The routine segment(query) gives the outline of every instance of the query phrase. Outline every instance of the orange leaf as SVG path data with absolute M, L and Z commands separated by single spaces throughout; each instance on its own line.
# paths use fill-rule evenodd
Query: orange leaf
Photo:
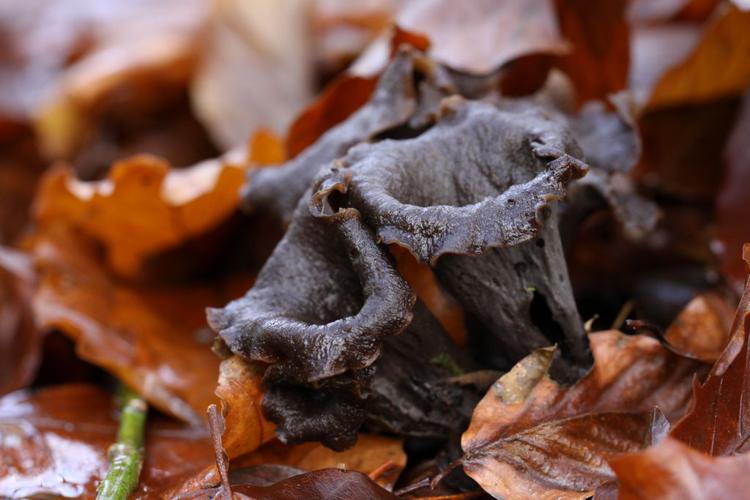
M 157 252 L 172 248 L 195 236 L 216 226 L 230 216 L 237 208 L 239 201 L 239 189 L 244 181 L 244 167 L 233 163 L 233 158 L 239 153 L 233 152 L 221 159 L 205 162 L 186 169 L 170 171 L 168 163 L 155 157 L 143 155 L 118 162 L 113 166 L 106 180 L 95 182 L 77 181 L 69 169 L 57 168 L 45 175 L 35 202 L 35 217 L 40 226 L 51 223 L 64 223 L 80 229 L 104 245 L 110 267 L 120 276 L 133 277 L 139 273 L 143 260 Z

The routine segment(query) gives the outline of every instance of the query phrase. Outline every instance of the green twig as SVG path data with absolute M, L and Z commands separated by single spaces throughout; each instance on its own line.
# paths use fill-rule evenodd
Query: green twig
M 120 414 L 120 424 L 116 443 L 109 448 L 110 468 L 105 477 L 98 487 L 97 500 L 126 500 L 138 484 L 143 461 L 143 449 L 144 431 L 147 412 L 146 402 L 138 395 L 123 386 L 119 392 Z

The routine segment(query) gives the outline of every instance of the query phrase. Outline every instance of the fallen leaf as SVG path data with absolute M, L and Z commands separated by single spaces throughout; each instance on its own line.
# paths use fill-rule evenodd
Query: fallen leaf
M 636 450 L 644 446 L 650 430 L 650 413 L 656 406 L 672 417 L 680 414 L 689 399 L 692 378 L 698 364 L 671 353 L 652 338 L 644 336 L 627 336 L 615 330 L 591 334 L 589 338 L 595 362 L 592 371 L 570 388 L 561 387 L 547 376 L 546 371 L 553 357 L 553 351 L 545 349 L 535 351 L 497 381 L 476 408 L 471 424 L 462 437 L 464 471 L 495 497 L 512 498 L 540 497 L 546 495 L 550 498 L 584 498 L 591 495 L 597 486 L 614 477 L 605 461 L 621 453 Z
M 428 265 L 418 262 L 405 248 L 395 245 L 390 245 L 389 250 L 395 256 L 399 273 L 411 286 L 417 295 L 425 304 L 432 314 L 436 317 L 453 341 L 460 346 L 464 345 L 466 337 L 466 329 L 463 309 L 453 298 L 444 291 L 438 282 L 432 270 Z
M 17 498 L 39 495 L 70 497 L 94 497 L 97 483 L 108 470 L 108 448 L 115 441 L 118 427 L 112 395 L 92 385 L 70 384 L 41 389 L 34 392 L 20 391 L 9 394 L 0 400 L 0 496 Z M 139 498 L 174 483 L 204 467 L 212 460 L 211 448 L 203 429 L 187 428 L 159 418 L 150 417 L 146 430 L 145 459 L 140 485 L 135 494 Z
M 220 365 L 218 383 L 215 391 L 222 404 L 222 412 L 225 419 L 225 430 L 222 436 L 222 444 L 230 459 L 234 458 L 254 450 L 264 443 L 274 438 L 274 432 L 275 426 L 264 418 L 261 409 L 261 401 L 263 394 L 261 387 L 261 381 L 265 368 L 261 364 L 248 362 L 237 356 L 233 356 L 222 361 Z
M 570 49 L 560 33 L 552 0 L 475 0 L 458 10 L 450 0 L 416 0 L 405 4 L 395 17 L 395 24 L 408 32 L 422 35 L 430 41 L 429 56 L 453 69 L 472 74 L 487 74 L 514 60 L 531 55 L 563 55 Z M 369 76 L 377 73 L 384 67 L 388 54 L 388 44 L 385 37 L 372 44 L 352 66 L 351 71 L 356 75 Z
M 576 90 L 578 103 L 582 103 L 592 99 L 602 99 L 626 87 L 630 59 L 629 29 L 625 14 L 628 2 L 624 0 L 601 2 L 594 0 L 557 0 L 556 4 L 562 33 L 565 38 L 570 41 L 572 48 L 570 53 L 561 57 L 557 64 L 572 80 Z
M 109 267 L 118 275 L 131 278 L 137 275 L 145 259 L 154 254 L 177 246 L 185 241 L 217 226 L 235 212 L 239 204 L 239 189 L 244 180 L 244 167 L 240 151 L 234 151 L 219 159 L 204 162 L 183 170 L 171 170 L 167 163 L 155 157 L 143 155 L 116 163 L 105 180 L 85 182 L 77 180 L 70 169 L 60 167 L 52 170 L 43 178 L 35 203 L 35 219 L 39 225 L 63 223 L 79 229 L 102 243 L 106 250 Z
M 304 472 L 330 468 L 342 468 L 349 471 L 357 471 L 367 474 L 371 474 L 389 463 L 389 468 L 383 475 L 372 479 L 389 491 L 406 464 L 406 456 L 402 448 L 402 440 L 370 434 L 361 434 L 355 446 L 343 452 L 335 452 L 317 443 L 307 443 L 299 445 L 285 445 L 277 441 L 273 441 L 256 450 L 235 458 L 231 460 L 230 477 L 234 470 L 267 464 L 282 465 Z M 220 481 L 219 475 L 215 466 L 209 466 L 166 494 L 167 497 L 189 496 L 192 492 L 216 487 Z
M 738 117 L 729 136 L 723 151 L 723 159 L 727 166 L 725 176 L 717 197 L 717 235 L 723 244 L 722 267 L 723 271 L 737 284 L 740 289 L 746 277 L 745 265 L 741 258 L 743 243 L 750 240 L 750 233 L 745 222 L 750 215 L 746 201 L 746 187 L 750 181 L 750 142 L 746 140 L 750 132 L 750 92 L 746 92 L 739 109 Z
M 648 110 L 679 104 L 706 102 L 730 95 L 741 94 L 750 82 L 750 67 L 747 54 L 750 49 L 750 12 L 744 11 L 726 1 L 713 14 L 703 29 L 694 25 L 676 24 L 640 28 L 634 32 L 633 52 L 634 56 L 630 82 L 637 98 Z
M 30 383 L 35 375 L 41 353 L 42 341 L 40 332 L 37 328 L 29 305 L 35 282 L 35 275 L 28 255 L 0 246 L 0 395 L 25 387 Z
M 307 498 L 311 500 L 349 500 L 355 498 L 364 498 L 376 500 L 396 500 L 397 497 L 379 486 L 362 473 L 354 471 L 344 471 L 336 469 L 327 469 L 318 471 L 297 475 L 269 486 L 258 486 L 233 484 L 232 488 L 235 493 L 239 493 L 255 500 L 273 500 L 299 498 Z
M 283 162 L 286 158 L 284 148 L 283 140 L 268 129 L 261 128 L 254 133 L 251 137 L 248 158 L 250 164 L 257 165 L 271 165 Z
M 734 309 L 727 299 L 718 294 L 709 292 L 697 296 L 688 303 L 664 334 L 664 338 L 670 349 L 683 356 L 711 363 L 717 360 L 723 351 L 729 339 L 731 320 L 734 314 Z
M 75 341 L 80 357 L 108 371 L 142 394 L 152 405 L 169 414 L 190 422 L 201 422 L 206 407 L 216 399 L 213 394 L 220 361 L 210 350 L 212 335 L 208 332 L 203 311 L 206 306 L 222 304 L 233 295 L 225 283 L 211 283 L 186 286 L 131 286 L 118 281 L 109 275 L 92 241 L 67 228 L 50 227 L 34 237 L 31 253 L 39 273 L 39 282 L 33 298 L 33 308 L 36 319 L 42 329 L 59 329 Z
M 295 157 L 309 146 L 316 142 L 321 135 L 334 126 L 343 121 L 368 101 L 375 88 L 377 79 L 344 74 L 327 85 L 320 95 L 297 116 L 289 127 L 285 143 L 286 154 L 290 158 Z
M 750 343 L 748 339 L 750 308 L 750 279 L 746 282 L 745 291 L 738 307 L 730 332 L 729 340 L 726 347 L 712 368 L 704 383 L 695 387 L 691 409 L 675 426 L 670 435 L 686 443 L 696 450 L 713 455 L 727 455 L 747 451 L 747 442 L 750 437 L 747 423 L 750 418 L 750 384 L 746 381 L 750 373 Z M 745 245 L 743 252 L 743 260 L 750 266 L 750 245 Z
M 728 457 L 715 457 L 702 453 L 674 438 L 668 437 L 657 445 L 642 452 L 624 455 L 610 461 L 610 465 L 616 473 L 619 484 L 619 499 L 624 500 L 649 499 L 657 498 L 665 500 L 694 500 L 740 498 L 747 487 L 747 475 L 750 470 L 750 455 L 746 454 L 735 455 Z
M 313 96 L 313 80 L 314 76 L 312 38 L 309 28 L 312 4 L 299 0 L 259 0 L 250 4 L 241 0 L 218 0 L 212 3 L 212 12 L 206 49 L 211 56 L 203 58 L 191 86 L 191 97 L 196 114 L 210 131 L 213 138 L 225 148 L 235 147 L 259 127 L 266 127 L 277 133 L 283 132 L 299 109 Z

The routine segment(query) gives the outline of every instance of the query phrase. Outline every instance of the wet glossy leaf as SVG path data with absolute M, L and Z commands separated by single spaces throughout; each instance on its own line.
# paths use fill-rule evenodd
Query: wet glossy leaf
M 35 236 L 31 253 L 39 270 L 39 282 L 33 301 L 35 317 L 43 329 L 60 329 L 77 343 L 77 353 L 84 359 L 105 369 L 140 392 L 152 404 L 161 410 L 187 421 L 201 422 L 206 406 L 215 400 L 213 392 L 217 379 L 219 360 L 210 350 L 211 336 L 208 332 L 203 311 L 207 305 L 223 303 L 234 294 L 222 283 L 209 283 L 186 286 L 130 286 L 116 280 L 107 271 L 95 245 L 89 240 L 72 230 L 56 227 Z
M 697 296 L 688 303 L 664 334 L 664 339 L 670 348 L 679 354 L 706 362 L 714 362 L 719 358 L 729 340 L 731 321 L 734 314 L 734 309 L 727 299 L 715 293 L 706 293 Z
M 238 469 L 251 470 L 256 467 L 264 465 L 281 465 L 292 469 L 295 474 L 329 468 L 340 468 L 351 471 L 357 471 L 370 475 L 371 479 L 389 490 L 406 464 L 406 456 L 402 449 L 402 441 L 377 435 L 362 434 L 354 447 L 343 452 L 335 452 L 317 443 L 309 443 L 298 445 L 285 445 L 277 441 L 271 442 L 254 451 L 231 460 L 230 479 Z M 172 497 L 183 495 L 188 497 L 195 492 L 217 487 L 220 482 L 218 471 L 215 466 L 209 466 L 168 492 L 167 496 Z
M 746 454 L 735 455 L 728 457 L 714 457 L 700 452 L 669 436 L 657 445 L 642 452 L 622 456 L 610 461 L 611 468 L 616 472 L 619 483 L 619 499 L 624 500 L 649 499 L 657 498 L 667 500 L 693 500 L 737 498 L 746 490 L 748 470 L 750 472 L 750 455 Z
M 117 432 L 117 421 L 112 395 L 94 386 L 77 384 L 52 387 L 33 392 L 21 391 L 10 394 L 0 400 L 0 496 L 16 498 L 42 494 L 67 497 L 91 497 L 108 466 L 107 450 L 114 440 Z M 138 495 L 144 495 L 174 483 L 204 467 L 212 460 L 211 448 L 203 429 L 187 428 L 165 420 L 151 418 L 146 430 L 145 459 Z
M 29 307 L 35 280 L 33 269 L 28 255 L 0 246 L 0 395 L 22 388 L 29 384 L 35 375 L 41 352 L 41 333 L 34 322 L 34 317 Z
M 486 490 L 497 497 L 512 498 L 545 495 L 564 498 L 584 498 L 591 495 L 597 486 L 614 477 L 605 462 L 618 454 L 639 449 L 645 445 L 650 432 L 650 414 L 655 406 L 674 416 L 681 413 L 689 399 L 692 377 L 698 363 L 677 357 L 653 339 L 643 336 L 627 337 L 617 331 L 591 333 L 590 339 L 595 361 L 592 371 L 570 388 L 560 387 L 545 374 L 553 351 L 540 350 L 521 361 L 511 372 L 497 381 L 476 408 L 470 427 L 462 437 L 462 446 L 466 454 L 463 459 L 465 471 Z
M 686 443 L 695 449 L 713 455 L 727 455 L 748 450 L 747 445 L 750 427 L 747 423 L 750 419 L 750 384 L 747 380 L 750 376 L 750 342 L 748 336 L 750 309 L 750 280 L 747 281 L 744 294 L 737 309 L 734 321 L 730 330 L 730 338 L 724 351 L 714 365 L 704 383 L 695 387 L 691 410 L 674 428 L 670 435 Z M 750 265 L 750 245 L 745 245 L 742 258 Z

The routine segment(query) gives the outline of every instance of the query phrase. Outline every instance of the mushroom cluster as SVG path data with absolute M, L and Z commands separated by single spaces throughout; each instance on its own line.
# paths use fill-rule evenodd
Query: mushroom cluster
M 637 195 L 623 175 L 634 165 L 640 145 L 624 107 L 589 107 L 574 115 L 555 103 L 546 89 L 528 98 L 503 98 L 490 80 L 469 82 L 413 50 L 399 50 L 383 73 L 368 103 L 284 165 L 252 171 L 243 194 L 248 210 L 272 214 L 288 228 L 247 295 L 209 313 L 209 323 L 232 353 L 267 364 L 263 412 L 278 425 L 278 437 L 287 442 L 318 440 L 335 450 L 352 446 L 362 425 L 406 436 L 441 438 L 463 431 L 482 390 L 456 381 L 456 375 L 482 368 L 504 370 L 536 348 L 556 344 L 559 349 L 550 374 L 564 383 L 579 379 L 593 361 L 566 268 L 565 249 L 585 215 L 608 204 L 631 236 L 643 234 L 656 220 L 656 209 Z M 405 247 L 416 259 L 431 266 L 440 285 L 464 309 L 468 334 L 466 350 L 456 345 L 398 272 L 388 245 Z

